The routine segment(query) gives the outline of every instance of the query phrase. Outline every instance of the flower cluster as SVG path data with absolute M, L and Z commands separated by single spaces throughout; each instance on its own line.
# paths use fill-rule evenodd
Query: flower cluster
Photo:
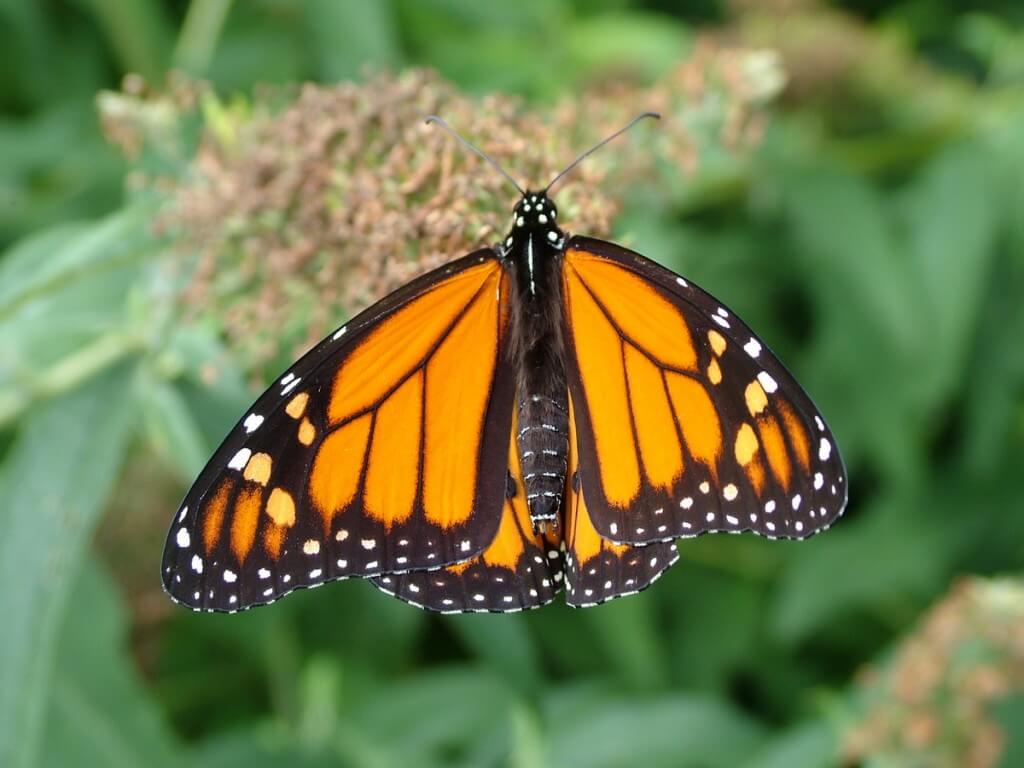
M 599 236 L 608 235 L 625 191 L 639 182 L 652 183 L 651 166 L 661 162 L 682 179 L 696 172 L 706 150 L 740 154 L 759 140 L 764 107 L 785 81 L 773 54 L 699 44 L 691 57 L 652 86 L 620 81 L 564 100 L 541 114 L 507 95 L 467 96 L 428 70 L 370 76 L 363 82 L 259 92 L 249 101 L 224 104 L 203 87 L 179 88 L 182 105 L 196 105 L 203 122 L 202 138 L 186 173 L 160 187 L 168 199 L 159 227 L 170 239 L 174 260 L 188 276 L 181 300 L 188 316 L 210 318 L 220 326 L 238 358 L 259 377 L 258 366 L 280 354 L 299 353 L 345 319 L 414 276 L 503 236 L 515 193 L 499 175 L 424 118 L 437 113 L 529 187 L 542 186 L 572 158 L 641 111 L 654 109 L 664 115 L 660 126 L 639 128 L 619 146 L 589 159 L 559 186 L 557 197 L 562 219 L 573 231 Z M 108 135 L 136 155 L 145 130 L 173 99 L 141 95 L 137 83 L 130 92 L 102 97 Z
M 894 765 L 926 765 L 938 768 L 988 768 L 999 764 L 1005 736 L 991 718 L 990 704 L 1024 687 L 1024 586 L 1017 581 L 970 578 L 961 582 L 927 614 L 918 630 L 904 640 L 884 669 L 869 669 L 862 677 L 859 695 L 864 713 L 847 735 L 844 751 L 852 763 L 870 758 Z

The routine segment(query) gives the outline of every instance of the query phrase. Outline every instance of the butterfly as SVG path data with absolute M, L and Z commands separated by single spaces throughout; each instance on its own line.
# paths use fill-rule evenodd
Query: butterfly
M 187 494 L 172 522 L 162 561 L 162 583 L 172 599 L 196 610 L 231 612 L 274 601 L 293 590 L 357 576 L 412 605 L 441 612 L 512 612 L 549 603 L 564 589 L 569 606 L 591 606 L 645 589 L 679 558 L 676 541 L 710 532 L 752 532 L 771 538 L 801 539 L 828 528 L 843 511 L 847 497 L 846 473 L 834 437 L 811 400 L 768 348 L 736 315 L 694 284 L 629 249 L 563 230 L 549 188 L 592 152 L 652 113 L 645 113 L 578 158 L 541 191 L 524 191 L 503 169 L 436 118 L 431 118 L 504 174 L 519 192 L 509 233 L 499 244 L 470 253 L 407 284 L 326 337 L 274 382 L 232 429 Z

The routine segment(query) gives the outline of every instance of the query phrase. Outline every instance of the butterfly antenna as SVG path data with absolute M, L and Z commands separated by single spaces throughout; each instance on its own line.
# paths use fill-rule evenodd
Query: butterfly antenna
M 607 137 L 579 156 L 555 177 L 544 189 L 545 194 L 561 179 L 571 171 L 585 159 L 610 142 L 633 127 L 637 123 L 646 118 L 660 119 L 660 114 L 648 111 L 640 114 L 633 118 L 630 122 Z
M 425 119 L 426 124 L 437 124 L 466 147 L 493 167 L 507 180 L 514 186 L 521 196 L 526 194 L 522 187 L 517 183 L 506 170 L 492 158 L 472 144 L 453 129 L 448 124 L 443 118 L 432 114 Z

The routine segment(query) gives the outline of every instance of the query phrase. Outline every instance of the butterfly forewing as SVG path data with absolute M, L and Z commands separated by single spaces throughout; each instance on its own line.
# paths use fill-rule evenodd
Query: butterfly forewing
M 320 343 L 268 389 L 226 438 L 186 497 L 169 534 L 163 558 L 163 585 L 176 600 L 198 609 L 229 611 L 272 601 L 290 590 L 342 578 L 441 566 L 476 556 L 495 539 L 505 502 L 507 452 L 515 379 L 507 356 L 508 276 L 493 251 L 485 249 L 418 279 L 370 309 Z
M 515 421 L 506 441 L 509 445 L 505 500 L 499 530 L 490 545 L 475 558 L 437 570 L 420 570 L 374 577 L 372 581 L 379 589 L 414 605 L 446 613 L 473 612 L 513 612 L 538 607 L 552 601 L 561 589 L 563 578 L 563 562 L 556 530 L 549 540 L 532 530 L 515 438 Z
M 735 315 L 702 290 L 638 254 L 606 242 L 576 236 L 567 245 L 563 264 L 564 332 L 567 347 L 566 370 L 576 411 L 580 458 L 580 478 L 593 527 L 603 537 L 617 542 L 646 543 L 716 531 L 751 531 L 771 537 L 802 538 L 828 527 L 842 511 L 847 497 L 845 471 L 832 434 L 809 398 L 767 347 Z

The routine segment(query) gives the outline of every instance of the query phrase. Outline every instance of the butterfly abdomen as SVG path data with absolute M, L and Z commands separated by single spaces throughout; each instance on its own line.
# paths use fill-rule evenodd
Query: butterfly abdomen
M 565 485 L 567 461 L 568 435 L 568 422 L 567 405 L 564 394 L 529 394 L 520 401 L 517 440 L 521 463 L 524 487 L 531 518 L 535 529 L 554 524 L 558 517 Z
M 565 236 L 555 223 L 557 210 L 544 193 L 528 193 L 516 208 L 512 231 L 503 246 L 508 265 L 514 276 L 510 348 L 517 371 L 518 430 L 516 437 L 528 509 L 535 531 L 555 524 L 559 518 L 566 479 L 568 443 L 568 401 L 561 328 L 560 264 Z

